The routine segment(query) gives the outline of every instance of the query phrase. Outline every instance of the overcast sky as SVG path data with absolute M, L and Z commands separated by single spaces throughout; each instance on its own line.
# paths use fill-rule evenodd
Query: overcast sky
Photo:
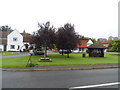
M 45 21 L 50 21 L 52 25 L 57 28 L 64 25 L 64 24 L 68 22 L 75 25 L 75 29 L 80 35 L 84 35 L 85 37 L 96 38 L 107 38 L 110 36 L 118 36 L 118 1 L 120 0 L 1 0 L 0 3 L 0 26 L 4 25 L 8 25 L 11 26 L 12 29 L 16 29 L 20 32 L 24 32 L 23 31 L 25 28 L 26 32 L 31 33 L 34 31 L 38 30 L 38 22 L 43 23 L 47 22 Z

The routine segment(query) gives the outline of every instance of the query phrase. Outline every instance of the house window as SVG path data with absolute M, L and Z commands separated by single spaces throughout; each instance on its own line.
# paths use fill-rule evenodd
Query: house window
M 17 41 L 17 38 L 15 37 L 14 36 L 13 41 Z
M 18 44 L 18 51 L 20 47 Z
M 11 49 L 15 49 L 15 45 L 11 45 Z

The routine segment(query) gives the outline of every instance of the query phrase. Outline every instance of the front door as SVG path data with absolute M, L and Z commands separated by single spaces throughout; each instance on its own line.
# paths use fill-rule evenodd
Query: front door
M 6 46 L 8 45 L 4 45 L 4 51 L 6 51 Z

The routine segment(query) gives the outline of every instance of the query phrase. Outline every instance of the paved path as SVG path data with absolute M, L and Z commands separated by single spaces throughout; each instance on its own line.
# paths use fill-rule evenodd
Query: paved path
M 120 54 L 120 52 L 105 52 L 105 54 Z

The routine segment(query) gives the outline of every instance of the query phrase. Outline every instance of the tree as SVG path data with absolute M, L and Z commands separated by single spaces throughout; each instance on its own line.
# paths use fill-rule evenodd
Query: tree
M 120 52 L 120 40 L 115 40 L 112 44 L 111 50 L 115 52 Z
M 95 38 L 93 38 L 90 40 L 94 43 L 96 43 L 97 42 Z
M 38 34 L 38 30 L 37 32 L 33 32 L 32 38 L 31 38 L 30 42 L 31 44 L 35 44 L 35 48 L 40 49 L 41 49 L 42 44 L 41 41 L 40 36 Z
M 112 40 L 109 45 L 108 47 L 108 51 L 116 52 L 120 52 L 120 40 Z
M 0 26 L 0 30 L 2 31 L 6 31 L 11 30 L 11 27 L 7 25 L 3 26 Z
M 78 36 L 75 31 L 74 27 L 75 26 L 68 23 L 63 26 L 65 27 L 62 27 L 58 28 L 57 35 L 57 44 L 56 45 L 58 49 L 62 49 L 62 53 L 64 49 L 68 51 L 73 50 L 76 46 L 78 42 Z M 69 57 L 69 52 L 67 55 L 68 59 Z M 63 56 L 63 53 L 62 54 Z
M 114 40 L 111 40 L 108 46 L 108 48 L 109 50 L 112 46 L 112 42 L 113 44 Z
M 50 49 L 55 43 L 56 36 L 55 33 L 55 28 L 52 26 L 50 26 L 50 22 L 49 21 L 47 22 L 44 24 L 45 23 L 42 24 L 38 23 L 39 30 L 35 33 L 34 34 L 34 43 L 35 43 L 37 48 L 43 47 L 45 52 L 44 57 L 48 56 L 47 55 L 47 50 L 48 46 Z

